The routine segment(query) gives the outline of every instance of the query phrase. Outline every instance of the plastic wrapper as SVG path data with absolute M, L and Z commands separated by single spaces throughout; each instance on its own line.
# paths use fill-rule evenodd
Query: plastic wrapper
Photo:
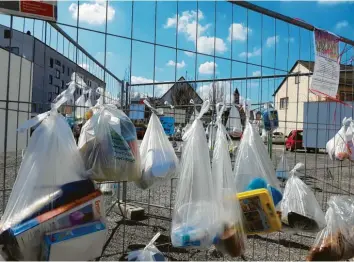
M 284 190 L 283 199 L 281 203 L 282 222 L 292 230 L 296 232 L 302 231 L 303 232 L 318 232 L 326 226 L 325 216 L 313 192 L 297 175 L 298 170 L 304 166 L 302 163 L 298 163 L 293 169 L 290 173 L 290 177 L 287 182 Z
M 85 124 L 82 128 L 78 144 L 86 168 L 89 172 L 91 178 L 99 182 L 110 181 L 137 181 L 141 176 L 140 157 L 136 134 L 135 127 L 128 117 L 120 110 L 115 105 L 100 105 L 94 110 L 94 114 Z
M 144 103 L 153 110 L 147 129 L 140 147 L 140 154 L 142 166 L 142 176 L 140 180 L 136 182 L 137 186 L 143 189 L 146 189 L 150 187 L 154 184 L 158 184 L 166 181 L 174 176 L 178 168 L 178 160 L 171 143 L 168 139 L 163 128 L 158 116 L 154 113 L 155 111 L 145 99 Z
M 354 154 L 353 139 L 354 125 L 352 119 L 353 118 L 344 118 L 342 122 L 342 126 L 341 128 L 332 139 L 329 140 L 326 145 L 326 150 L 331 160 L 337 159 L 338 160 L 342 160 L 340 161 L 347 159 L 354 160 Z
M 218 203 L 219 211 L 218 213 L 219 217 L 219 222 L 222 226 L 221 233 L 215 245 L 218 250 L 233 257 L 241 256 L 245 250 L 245 234 L 243 230 L 242 212 L 239 201 L 235 200 L 236 190 L 235 183 L 234 183 L 230 156 L 228 148 L 231 140 L 225 128 L 221 122 L 221 116 L 223 112 L 224 107 L 218 112 L 217 125 L 218 126 L 212 162 L 212 175 L 214 182 L 214 193 Z
M 308 261 L 332 261 L 347 260 L 354 257 L 354 198 L 346 196 L 332 196 L 329 201 L 329 206 L 325 217 L 327 226 L 317 234 L 316 238 L 307 258 Z
M 230 136 L 235 137 L 240 137 L 240 136 L 242 132 L 242 127 L 240 114 L 238 110 L 235 105 L 232 105 L 226 125 L 226 129 L 227 129 L 230 135 Z
M 179 179 L 172 223 L 171 239 L 174 247 L 194 247 L 203 249 L 208 248 L 212 245 L 217 236 L 222 225 L 218 221 L 218 204 L 216 200 L 210 164 L 209 151 L 204 129 L 200 118 L 209 110 L 209 102 L 207 99 L 203 105 L 200 114 L 183 136 L 185 143 L 183 150 L 180 175 Z
M 234 171 L 236 187 L 238 193 L 246 191 L 264 188 L 268 189 L 269 192 L 272 197 L 275 206 L 281 201 L 282 197 L 278 181 L 274 173 L 274 168 L 265 146 L 258 133 L 253 127 L 251 123 L 247 121 L 245 130 L 240 144 L 235 162 Z
M 271 105 L 267 104 L 264 105 L 264 109 L 262 112 L 262 117 L 264 128 L 264 129 L 268 131 L 272 131 L 279 127 L 278 113 Z
M 208 146 L 210 150 L 213 150 L 215 142 L 217 130 L 217 127 L 215 123 L 214 122 L 210 122 L 208 126 L 207 125 L 206 133 L 208 140 Z
M 281 180 L 287 180 L 289 176 L 289 172 L 290 170 L 287 159 L 286 154 L 284 151 L 283 153 L 277 167 L 276 172 L 276 177 Z
M 160 233 L 157 233 L 147 246 L 144 249 L 140 250 L 133 251 L 128 254 L 128 261 L 167 261 L 167 260 L 163 255 L 156 247 L 154 243 L 158 238 L 160 235 Z
M 0 233 L 15 225 L 31 217 L 36 214 L 41 210 L 45 210 L 48 204 L 57 202 L 62 203 L 66 201 L 63 197 L 63 193 L 67 194 L 69 191 L 78 190 L 72 183 L 80 181 L 84 179 L 85 171 L 84 165 L 74 139 L 72 132 L 63 116 L 57 112 L 58 108 L 69 99 L 72 98 L 69 92 L 64 91 L 57 103 L 53 105 L 51 111 L 40 114 L 24 123 L 19 129 L 20 132 L 25 131 L 38 124 L 40 125 L 33 132 L 26 150 L 5 210 L 0 223 Z M 68 186 L 63 188 L 63 184 Z M 77 194 L 74 192 L 73 197 Z

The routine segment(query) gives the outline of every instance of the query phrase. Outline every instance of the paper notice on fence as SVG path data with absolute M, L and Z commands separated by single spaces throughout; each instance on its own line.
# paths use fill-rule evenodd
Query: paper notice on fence
M 311 91 L 312 91 L 318 94 L 335 98 L 337 94 L 338 88 L 340 71 L 339 58 L 339 40 L 336 36 L 326 32 L 317 29 L 314 31 L 315 43 L 315 51 L 316 53 L 314 70 L 312 78 Z

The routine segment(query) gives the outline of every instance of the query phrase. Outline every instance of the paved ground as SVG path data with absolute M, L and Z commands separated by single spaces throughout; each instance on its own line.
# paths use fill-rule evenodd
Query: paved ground
M 108 217 L 109 237 L 102 256 L 99 260 L 125 260 L 127 252 L 145 246 L 157 231 L 161 232 L 161 236 L 157 241 L 157 246 L 169 260 L 232 260 L 227 257 L 222 257 L 212 249 L 206 251 L 175 249 L 170 244 L 170 233 L 171 206 L 173 208 L 177 178 L 151 190 L 143 191 L 137 188 L 131 183 L 127 184 L 127 199 L 135 202 L 144 207 L 147 214 L 145 221 L 135 222 L 122 219 L 118 208 L 113 208 Z M 331 195 L 338 194 L 348 194 L 353 192 L 351 179 L 353 170 L 352 165 L 349 161 L 343 162 L 331 162 L 325 153 L 311 154 L 300 151 L 298 152 L 288 152 L 288 159 L 291 166 L 298 162 L 303 162 L 306 166 L 302 173 L 302 178 L 314 191 L 319 202 L 324 210 L 326 210 L 326 202 Z M 314 240 L 314 235 L 291 235 L 279 232 L 268 235 L 249 237 L 245 260 L 304 260 L 309 249 Z M 15 175 L 20 163 L 21 154 L 18 154 L 17 159 L 15 154 L 8 154 L 5 172 L 4 171 L 4 157 L 0 155 L 0 189 L 5 189 L 4 200 L 7 201 L 7 197 L 15 179 Z M 274 145 L 272 159 L 276 167 L 283 150 L 283 145 Z M 105 201 L 108 208 L 117 196 L 106 196 Z M 3 199 L 1 195 L 0 202 L 0 212 L 2 213 Z M 120 194 L 122 194 L 123 184 L 120 184 Z M 5 173 L 5 185 L 3 178 Z

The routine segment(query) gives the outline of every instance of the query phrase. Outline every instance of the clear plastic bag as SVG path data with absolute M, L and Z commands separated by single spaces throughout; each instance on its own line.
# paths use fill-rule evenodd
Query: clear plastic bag
M 331 160 L 336 159 L 341 161 L 347 159 L 354 160 L 354 156 L 353 137 L 353 133 L 354 129 L 353 122 L 352 118 L 344 118 L 342 122 L 342 126 L 341 128 L 332 139 L 329 140 L 326 145 L 326 150 Z
M 62 197 L 65 192 L 63 185 L 67 185 L 74 182 L 80 181 L 85 179 L 85 168 L 75 142 L 72 132 L 63 116 L 57 112 L 60 105 L 64 104 L 68 99 L 72 99 L 71 92 L 64 91 L 57 103 L 52 105 L 51 111 L 43 113 L 27 121 L 19 127 L 19 132 L 23 132 L 38 124 L 40 125 L 33 132 L 26 150 L 17 176 L 6 207 L 0 223 L 0 233 L 13 226 L 25 221 L 46 208 Z M 70 202 L 70 197 L 65 196 Z
M 168 139 L 157 115 L 155 114 L 156 110 L 145 100 L 144 102 L 148 107 L 152 109 L 152 114 L 147 129 L 140 147 L 140 154 L 142 166 L 142 179 L 136 182 L 137 186 L 143 189 L 146 189 L 150 187 L 154 184 L 160 183 L 166 181 L 177 173 L 178 165 L 178 160 L 171 143 Z
M 206 134 L 208 138 L 208 144 L 209 150 L 213 150 L 215 142 L 217 130 L 217 127 L 215 123 L 214 122 L 210 122 L 208 126 L 207 125 L 207 130 Z
M 307 258 L 308 261 L 332 261 L 347 260 L 354 257 L 354 198 L 346 196 L 332 196 L 328 202 L 329 206 L 325 217 L 327 226 L 322 231 L 317 234 L 316 238 Z
M 240 135 L 242 132 L 242 127 L 240 114 L 238 110 L 235 105 L 232 105 L 231 108 L 228 119 L 226 123 L 226 128 L 231 136 L 234 137 L 240 137 Z
M 125 115 L 123 111 L 119 110 L 115 105 L 105 105 L 97 106 L 92 117 L 88 120 L 82 128 L 78 144 L 84 163 L 90 174 L 90 178 L 99 182 L 110 181 L 120 182 L 123 181 L 137 181 L 141 176 L 140 156 L 139 152 L 135 127 L 129 118 Z
M 85 107 L 89 109 L 90 108 L 93 106 L 91 100 L 92 95 L 92 91 L 91 88 L 88 92 L 88 98 L 86 102 L 85 103 Z
M 247 120 L 246 126 L 238 151 L 234 168 L 235 180 L 237 192 L 241 192 L 263 188 L 267 188 L 273 199 L 275 207 L 281 200 L 282 196 L 278 181 L 274 173 L 274 168 L 265 146 L 258 133 L 253 127 L 251 123 Z
M 217 124 L 218 127 L 217 131 L 212 163 L 212 173 L 215 197 L 216 197 L 219 209 L 218 213 L 219 217 L 219 222 L 222 226 L 220 235 L 218 240 L 215 244 L 218 250 L 233 257 L 237 257 L 243 255 L 245 250 L 246 237 L 243 228 L 243 216 L 239 201 L 235 200 L 236 190 L 235 184 L 234 182 L 231 161 L 229 151 L 230 138 L 226 130 L 221 121 L 221 116 L 224 109 L 224 105 L 218 113 Z
M 85 98 L 85 94 L 82 94 L 75 102 L 75 108 L 76 106 L 75 112 L 75 116 L 77 119 L 81 119 L 84 118 L 85 114 Z
M 212 244 L 221 226 L 218 222 L 217 218 L 218 206 L 213 188 L 213 179 L 211 173 L 209 151 L 204 129 L 200 118 L 209 110 L 209 102 L 207 99 L 203 104 L 200 114 L 183 136 L 184 143 L 182 156 L 181 167 L 176 199 L 172 221 L 172 227 L 171 238 L 173 246 L 178 247 L 186 247 L 209 248 Z
M 276 171 L 276 177 L 279 179 L 283 180 L 287 180 L 289 176 L 289 172 L 290 170 L 287 159 L 285 151 L 282 154 L 281 158 L 278 164 Z
M 297 176 L 298 170 L 305 166 L 301 163 L 298 163 L 290 172 L 290 177 L 287 182 L 285 188 L 281 204 L 282 222 L 292 230 L 296 232 L 300 231 L 305 232 L 317 232 L 323 229 L 326 225 L 325 216 L 314 194 L 310 188 Z
M 156 247 L 154 243 L 158 238 L 160 235 L 160 233 L 157 233 L 149 243 L 144 249 L 140 250 L 133 251 L 128 254 L 128 261 L 167 261 L 167 260 L 163 255 Z

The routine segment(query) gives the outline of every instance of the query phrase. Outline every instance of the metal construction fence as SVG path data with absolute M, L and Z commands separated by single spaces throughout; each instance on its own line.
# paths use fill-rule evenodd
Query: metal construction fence
M 217 1 L 137 1 L 98 1 L 94 3 L 58 1 L 58 23 L 4 15 L 0 15 L 0 21 L 4 31 L 9 30 L 11 37 L 1 42 L 0 125 L 0 143 L 1 197 L 0 214 L 4 210 L 21 162 L 22 154 L 30 138 L 30 134 L 18 134 L 16 130 L 22 122 L 45 110 L 70 80 L 71 73 L 76 72 L 84 76 L 86 84 L 105 88 L 105 102 L 116 104 L 129 115 L 132 104 L 148 97 L 154 106 L 164 108 L 167 114 L 179 119 L 178 125 L 184 127 L 195 114 L 194 106 L 188 102 L 192 97 L 199 106 L 203 100 L 210 99 L 214 108 L 217 102 L 239 103 L 241 97 L 250 99 L 255 113 L 260 111 L 264 103 L 272 103 L 279 115 L 279 127 L 276 131 L 283 136 L 279 144 L 268 147 L 275 168 L 285 148 L 284 139 L 292 130 L 299 130 L 301 140 L 315 142 L 314 146 L 303 148 L 299 146 L 287 154 L 289 165 L 293 166 L 300 161 L 306 164 L 300 178 L 312 188 L 323 210 L 327 210 L 327 200 L 334 195 L 352 195 L 353 166 L 351 161 L 336 162 L 329 159 L 319 138 L 319 129 L 326 130 L 324 141 L 328 141 L 341 126 L 341 118 L 354 115 L 354 108 L 346 109 L 340 103 L 324 101 L 309 91 L 314 64 L 314 53 L 313 26 L 302 21 L 288 17 L 247 2 Z M 128 252 L 143 247 L 158 231 L 162 233 L 155 245 L 170 260 L 232 260 L 211 249 L 206 251 L 175 248 L 171 245 L 170 230 L 178 177 L 149 190 L 138 189 L 134 183 L 121 182 L 115 186 L 112 194 L 106 196 L 109 236 L 100 260 L 125 260 Z M 315 238 L 314 234 L 290 234 L 278 232 L 266 235 L 256 235 L 248 237 L 246 255 L 239 260 L 304 260 Z M 341 63 L 339 94 L 341 100 L 353 100 L 354 88 L 352 58 L 354 53 L 352 40 L 340 37 Z M 146 217 L 140 221 L 133 221 L 124 216 L 122 209 L 131 204 L 144 208 Z M 92 22 L 85 12 L 90 4 L 95 4 L 96 10 L 102 10 L 103 18 Z M 203 118 L 206 125 L 215 118 L 215 110 Z M 153 24 L 151 28 L 138 18 L 143 15 Z M 148 122 L 149 110 L 144 109 L 143 125 Z M 177 92 L 180 88 L 185 91 L 186 97 Z M 165 105 L 166 101 L 173 105 L 173 109 Z M 183 151 L 182 146 L 177 152 L 179 157 Z M 118 10 L 125 14 L 117 18 Z M 312 137 L 304 138 L 311 133 Z

